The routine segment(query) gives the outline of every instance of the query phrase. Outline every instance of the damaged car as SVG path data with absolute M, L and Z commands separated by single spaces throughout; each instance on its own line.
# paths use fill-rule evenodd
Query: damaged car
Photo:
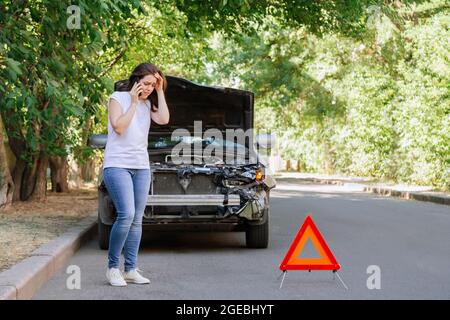
M 148 139 L 148 149 L 151 173 L 151 185 L 143 220 L 143 233 L 147 230 L 202 231 L 229 231 L 246 232 L 246 246 L 250 248 L 267 248 L 269 241 L 270 201 L 270 190 L 275 187 L 275 181 L 257 151 L 263 148 L 268 151 L 273 143 L 270 136 L 253 136 L 254 96 L 252 92 L 232 88 L 216 87 L 200 85 L 182 78 L 167 76 L 168 87 L 165 95 L 171 116 L 168 125 L 159 125 L 152 122 Z M 100 248 L 108 249 L 110 232 L 116 216 L 115 209 L 102 178 L 101 169 L 98 179 L 98 239 Z M 108 135 L 92 135 L 89 144 L 94 148 L 105 148 Z M 126 80 L 115 83 L 115 91 L 126 91 Z

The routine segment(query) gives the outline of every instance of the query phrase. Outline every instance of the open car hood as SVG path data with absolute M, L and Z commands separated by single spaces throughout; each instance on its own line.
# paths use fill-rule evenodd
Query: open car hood
M 197 84 L 181 78 L 170 76 L 166 76 L 168 85 L 165 95 L 170 114 L 170 122 L 166 125 L 159 125 L 153 122 L 150 132 L 150 135 L 160 136 L 170 134 L 176 129 L 182 128 L 186 129 L 190 132 L 194 132 L 194 121 L 202 121 L 202 131 L 212 128 L 218 129 L 223 132 L 227 129 L 243 129 L 244 131 L 253 127 L 254 94 L 252 92 L 230 88 L 205 86 Z M 116 81 L 115 88 L 116 91 L 123 91 L 128 80 Z

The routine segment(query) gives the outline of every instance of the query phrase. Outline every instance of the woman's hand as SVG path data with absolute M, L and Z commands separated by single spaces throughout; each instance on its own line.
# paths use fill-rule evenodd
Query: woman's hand
M 143 90 L 141 84 L 138 82 L 136 82 L 133 86 L 130 92 L 130 93 L 132 100 L 132 105 L 137 105 L 139 102 L 139 96 L 142 92 Z
M 154 76 L 156 77 L 157 81 L 155 86 L 155 90 L 158 92 L 162 92 L 163 90 L 163 79 L 159 73 L 155 73 Z
M 163 87 L 164 81 L 163 76 L 158 72 L 152 75 L 157 79 L 154 89 L 157 91 L 158 103 L 158 107 L 156 110 L 152 110 L 151 115 L 151 119 L 155 122 L 160 125 L 165 125 L 169 123 L 170 116 L 167 104 L 165 99 Z

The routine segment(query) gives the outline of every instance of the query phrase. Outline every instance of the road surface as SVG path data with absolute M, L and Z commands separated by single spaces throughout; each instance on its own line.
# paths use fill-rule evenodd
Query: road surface
M 151 280 L 151 284 L 142 286 L 130 284 L 124 288 L 110 287 L 105 279 L 106 251 L 99 250 L 95 239 L 83 246 L 66 266 L 75 265 L 80 268 L 80 289 L 69 289 L 66 282 L 70 275 L 65 268 L 39 290 L 33 299 L 203 299 L 450 299 L 450 207 L 431 203 L 384 197 L 361 192 L 356 187 L 279 182 L 277 188 L 271 192 L 271 241 L 268 249 L 246 249 L 244 233 L 156 233 L 144 236 L 139 257 L 139 266 Z M 348 289 L 329 271 L 289 271 L 286 275 L 282 289 L 279 266 L 305 218 L 309 213 L 342 267 L 338 272 Z M 318 254 L 310 242 L 300 256 L 313 257 Z

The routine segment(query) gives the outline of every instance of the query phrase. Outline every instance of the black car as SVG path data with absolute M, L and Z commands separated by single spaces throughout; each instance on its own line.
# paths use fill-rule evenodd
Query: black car
M 253 131 L 254 97 L 252 92 L 230 88 L 202 86 L 181 78 L 167 76 L 168 87 L 165 94 L 170 113 L 170 122 L 166 125 L 159 125 L 153 122 L 150 129 L 148 149 L 152 176 L 151 186 L 143 220 L 143 230 L 162 230 L 237 231 L 246 232 L 246 245 L 250 248 L 267 248 L 269 241 L 269 219 L 270 213 L 269 200 L 270 190 L 275 187 L 275 180 L 267 171 L 254 147 L 270 148 L 270 141 L 262 141 L 264 136 L 256 136 L 257 143 L 253 143 Z M 98 193 L 98 224 L 100 248 L 107 249 L 109 244 L 109 235 L 116 216 L 115 209 L 102 178 L 102 171 L 100 169 Z M 90 140 L 91 147 L 104 149 L 107 139 L 107 135 L 93 135 Z M 126 81 L 118 81 L 115 86 L 116 91 L 125 91 Z

